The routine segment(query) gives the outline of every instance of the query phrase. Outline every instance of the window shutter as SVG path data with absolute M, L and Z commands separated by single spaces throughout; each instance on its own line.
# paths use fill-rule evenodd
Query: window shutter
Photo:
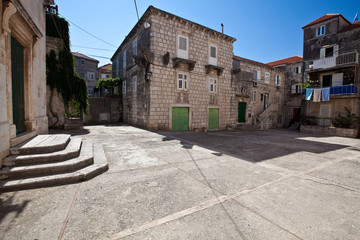
M 338 56 L 339 46 L 337 45 L 335 45 L 333 49 L 335 50 L 333 50 L 334 52 L 333 56 Z
M 257 70 L 253 70 L 253 79 L 256 80 L 257 80 Z
M 320 58 L 325 58 L 325 48 L 321 48 L 320 51 Z
M 179 49 L 186 51 L 187 49 L 187 45 L 186 47 L 187 43 L 187 39 L 183 37 L 179 36 Z
M 260 73 L 261 75 L 261 71 L 257 71 L 257 80 L 260 80 L 261 76 Z
M 300 75 L 301 71 L 301 66 L 298 66 L 298 72 Z
M 291 93 L 296 93 L 296 85 L 292 85 L 291 88 Z

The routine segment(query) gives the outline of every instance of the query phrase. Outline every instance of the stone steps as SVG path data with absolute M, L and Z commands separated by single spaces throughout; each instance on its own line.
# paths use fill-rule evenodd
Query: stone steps
M 64 150 L 59 151 L 55 152 L 41 154 L 23 155 L 11 155 L 3 160 L 3 165 L 8 167 L 13 166 L 22 166 L 38 164 L 55 162 L 64 161 L 69 159 L 78 157 L 80 152 L 81 146 L 81 142 L 82 144 L 81 138 L 77 137 L 72 137 L 70 141 Z
M 4 161 L 8 166 L 0 169 L 0 192 L 4 192 L 43 187 L 55 186 L 72 183 L 77 183 L 95 177 L 108 169 L 107 160 L 101 143 L 94 143 L 90 140 L 82 140 L 78 137 L 67 138 L 63 136 L 56 136 L 50 135 L 53 141 L 57 142 L 57 145 L 62 145 L 64 141 L 68 143 L 63 150 L 48 153 L 40 154 L 38 148 L 43 149 L 43 144 L 39 144 L 45 140 L 56 149 L 59 147 L 49 141 L 50 137 L 38 136 L 33 139 L 31 144 L 28 143 L 26 152 L 30 153 L 27 155 L 22 155 L 10 156 Z M 20 148 L 26 146 L 24 143 Z M 58 141 L 61 137 L 62 141 Z M 29 149 L 31 145 L 32 150 Z M 23 151 L 18 152 L 23 153 Z
M 57 134 L 53 135 L 39 135 L 34 138 L 30 139 L 11 148 L 10 149 L 10 153 L 13 155 L 37 154 L 43 153 L 47 153 L 59 151 L 65 149 L 70 140 L 70 135 L 68 134 Z

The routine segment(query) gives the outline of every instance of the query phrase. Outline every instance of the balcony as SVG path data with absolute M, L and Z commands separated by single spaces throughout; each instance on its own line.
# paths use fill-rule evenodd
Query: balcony
M 336 56 L 323 58 L 316 60 L 313 61 L 313 65 L 309 65 L 309 66 L 306 70 L 312 71 L 313 70 L 331 68 L 341 66 L 354 64 L 358 64 L 359 62 L 359 54 L 356 52 L 349 52 L 351 53 L 347 53 Z
M 335 86 L 331 86 L 330 89 L 330 95 L 350 95 L 357 94 L 358 90 L 357 86 L 350 84 L 352 85 Z M 306 89 L 303 89 L 302 94 L 304 97 L 306 94 Z

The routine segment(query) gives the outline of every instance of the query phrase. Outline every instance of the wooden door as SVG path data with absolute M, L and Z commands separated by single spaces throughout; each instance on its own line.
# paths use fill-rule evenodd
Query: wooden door
M 239 124 L 241 122 L 246 122 L 246 102 L 238 102 L 238 120 Z
M 16 39 L 12 37 L 11 40 L 11 62 L 12 94 L 13 116 L 13 122 L 16 126 L 16 134 L 18 134 L 26 131 L 25 120 L 25 115 L 24 92 L 24 48 Z
M 208 126 L 208 129 L 218 129 L 219 127 L 219 109 L 217 108 L 209 108 Z
M 189 121 L 189 108 L 185 107 L 173 107 L 172 110 L 172 131 L 188 131 Z

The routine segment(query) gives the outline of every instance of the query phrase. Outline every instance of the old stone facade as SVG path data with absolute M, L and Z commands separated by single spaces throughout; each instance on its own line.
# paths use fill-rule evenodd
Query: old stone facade
M 304 26 L 304 51 L 303 55 L 305 64 L 305 71 L 309 76 L 309 82 L 312 84 L 311 89 L 330 89 L 330 99 L 324 101 L 322 98 L 318 102 L 313 98 L 307 101 L 303 109 L 303 113 L 308 116 L 313 116 L 330 119 L 327 123 L 328 126 L 331 122 L 331 118 L 339 116 L 347 116 L 349 111 L 357 116 L 360 114 L 360 107 L 359 84 L 360 80 L 359 67 L 360 37 L 360 22 L 351 23 L 340 14 L 326 14 L 320 18 Z
M 301 112 L 302 96 L 302 84 L 307 82 L 307 74 L 304 73 L 304 64 L 301 56 L 295 56 L 268 63 L 266 64 L 280 70 L 285 73 L 284 88 L 284 120 L 285 126 L 289 126 L 291 124 L 295 122 L 299 122 L 302 114 Z
M 97 77 L 100 79 L 104 79 L 111 78 L 112 74 L 112 64 L 108 64 L 104 65 L 100 67 L 99 66 L 98 72 L 99 76 Z
M 285 73 L 277 69 L 261 63 L 236 56 L 233 56 L 233 69 L 232 84 L 235 90 L 236 98 L 236 110 L 233 115 L 237 115 L 237 122 L 261 127 L 263 129 L 281 127 L 284 125 L 283 105 L 284 105 L 284 91 Z
M 88 93 L 90 97 L 95 95 L 94 94 L 94 87 L 96 86 L 98 78 L 98 65 L 99 61 L 80 53 L 76 52 L 72 52 L 72 53 L 74 57 L 74 62 L 75 70 L 79 75 L 79 76 L 84 78 L 86 80 L 88 88 Z
M 112 58 L 113 66 L 113 76 L 118 77 L 123 80 L 122 84 L 124 121 L 131 124 L 153 129 L 160 129 L 176 131 L 191 130 L 224 129 L 228 125 L 235 124 L 235 104 L 234 91 L 231 84 L 231 72 L 234 38 L 150 6 L 142 17 L 118 49 Z
M 46 43 L 45 30 L 45 19 L 44 0 L 36 0 L 32 1 L 22 0 L 18 0 L 6 1 L 2 0 L 0 6 L 0 24 L 1 28 L 0 41 L 0 139 L 0 168 L 1 166 L 1 161 L 9 152 L 10 147 L 35 135 L 47 133 L 48 129 L 46 110 L 46 87 L 45 54 Z

